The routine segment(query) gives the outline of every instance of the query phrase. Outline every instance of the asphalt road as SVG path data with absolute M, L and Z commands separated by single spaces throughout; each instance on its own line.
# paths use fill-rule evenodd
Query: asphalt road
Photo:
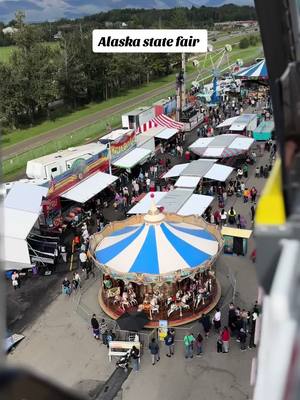
M 145 101 L 152 98 L 163 94 L 169 90 L 174 89 L 175 93 L 175 82 L 173 82 L 123 102 L 114 106 L 82 118 L 74 122 L 48 132 L 42 135 L 33 137 L 2 150 L 2 160 L 8 159 L 25 152 L 31 149 L 42 145 L 78 130 L 93 124 L 106 117 L 111 116 L 117 113 L 121 113 L 130 107 L 134 107 L 138 106 Z M 189 75 L 187 82 L 194 80 L 197 77 L 198 71 Z

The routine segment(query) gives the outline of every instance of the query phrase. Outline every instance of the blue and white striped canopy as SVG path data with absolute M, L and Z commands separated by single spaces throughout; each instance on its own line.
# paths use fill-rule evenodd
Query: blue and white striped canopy
M 132 226 L 128 226 L 114 232 L 109 236 L 105 237 L 98 246 L 95 253 L 96 259 L 102 264 L 120 273 L 163 274 L 187 268 L 192 269 L 211 259 L 218 251 L 218 241 L 213 235 L 200 227 L 194 225 L 183 223 L 174 223 L 165 221 L 159 224 L 144 224 Z
M 263 60 L 255 64 L 245 68 L 242 68 L 238 73 L 237 71 L 236 76 L 240 77 L 251 78 L 260 78 L 267 79 L 268 77 L 268 73 L 266 64 L 265 60 Z

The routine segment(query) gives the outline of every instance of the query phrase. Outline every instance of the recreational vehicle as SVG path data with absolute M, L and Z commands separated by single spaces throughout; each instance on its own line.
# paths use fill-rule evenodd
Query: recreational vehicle
M 81 146 L 68 148 L 68 149 L 59 151 L 55 153 L 44 156 L 27 162 L 26 174 L 29 178 L 40 179 L 46 179 L 50 180 L 59 175 L 71 169 L 74 163 L 79 160 L 83 162 L 88 159 L 95 155 L 100 153 L 106 149 L 106 145 L 95 143 L 91 143 Z

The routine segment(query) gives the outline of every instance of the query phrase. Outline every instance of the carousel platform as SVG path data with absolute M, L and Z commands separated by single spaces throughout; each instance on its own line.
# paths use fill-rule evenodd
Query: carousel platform
M 180 317 L 178 312 L 168 319 L 168 327 L 175 327 L 185 325 L 190 323 L 199 319 L 202 314 L 211 312 L 217 305 L 221 297 L 221 288 L 220 283 L 216 279 L 216 289 L 213 298 L 209 304 L 205 304 L 203 307 L 199 307 L 198 312 L 184 311 L 182 317 Z M 98 295 L 99 304 L 102 310 L 111 318 L 115 320 L 119 318 L 122 315 L 123 311 L 118 307 L 113 308 L 108 306 L 103 299 L 102 292 L 102 288 L 100 288 Z M 149 321 L 145 328 L 151 329 L 159 327 L 159 320 L 165 320 L 167 317 L 157 314 L 159 315 L 155 315 L 155 320 Z M 136 307 L 132 307 L 132 309 L 129 308 L 125 311 L 136 311 Z

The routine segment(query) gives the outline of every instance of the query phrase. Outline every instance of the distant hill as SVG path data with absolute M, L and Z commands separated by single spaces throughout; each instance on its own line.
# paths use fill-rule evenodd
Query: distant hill
M 254 5 L 253 0 L 151 0 L 75 0 L 63 0 L 59 1 L 35 0 L 0 0 L 0 20 L 7 22 L 13 18 L 16 11 L 21 9 L 25 11 L 27 16 L 27 21 L 36 22 L 41 22 L 46 20 L 51 21 L 63 18 L 74 19 L 114 9 L 137 8 L 142 8 L 149 9 L 153 8 L 158 9 L 166 9 L 176 7 L 202 7 L 200 6 L 214 7 L 221 6 L 225 4 L 248 5 Z

